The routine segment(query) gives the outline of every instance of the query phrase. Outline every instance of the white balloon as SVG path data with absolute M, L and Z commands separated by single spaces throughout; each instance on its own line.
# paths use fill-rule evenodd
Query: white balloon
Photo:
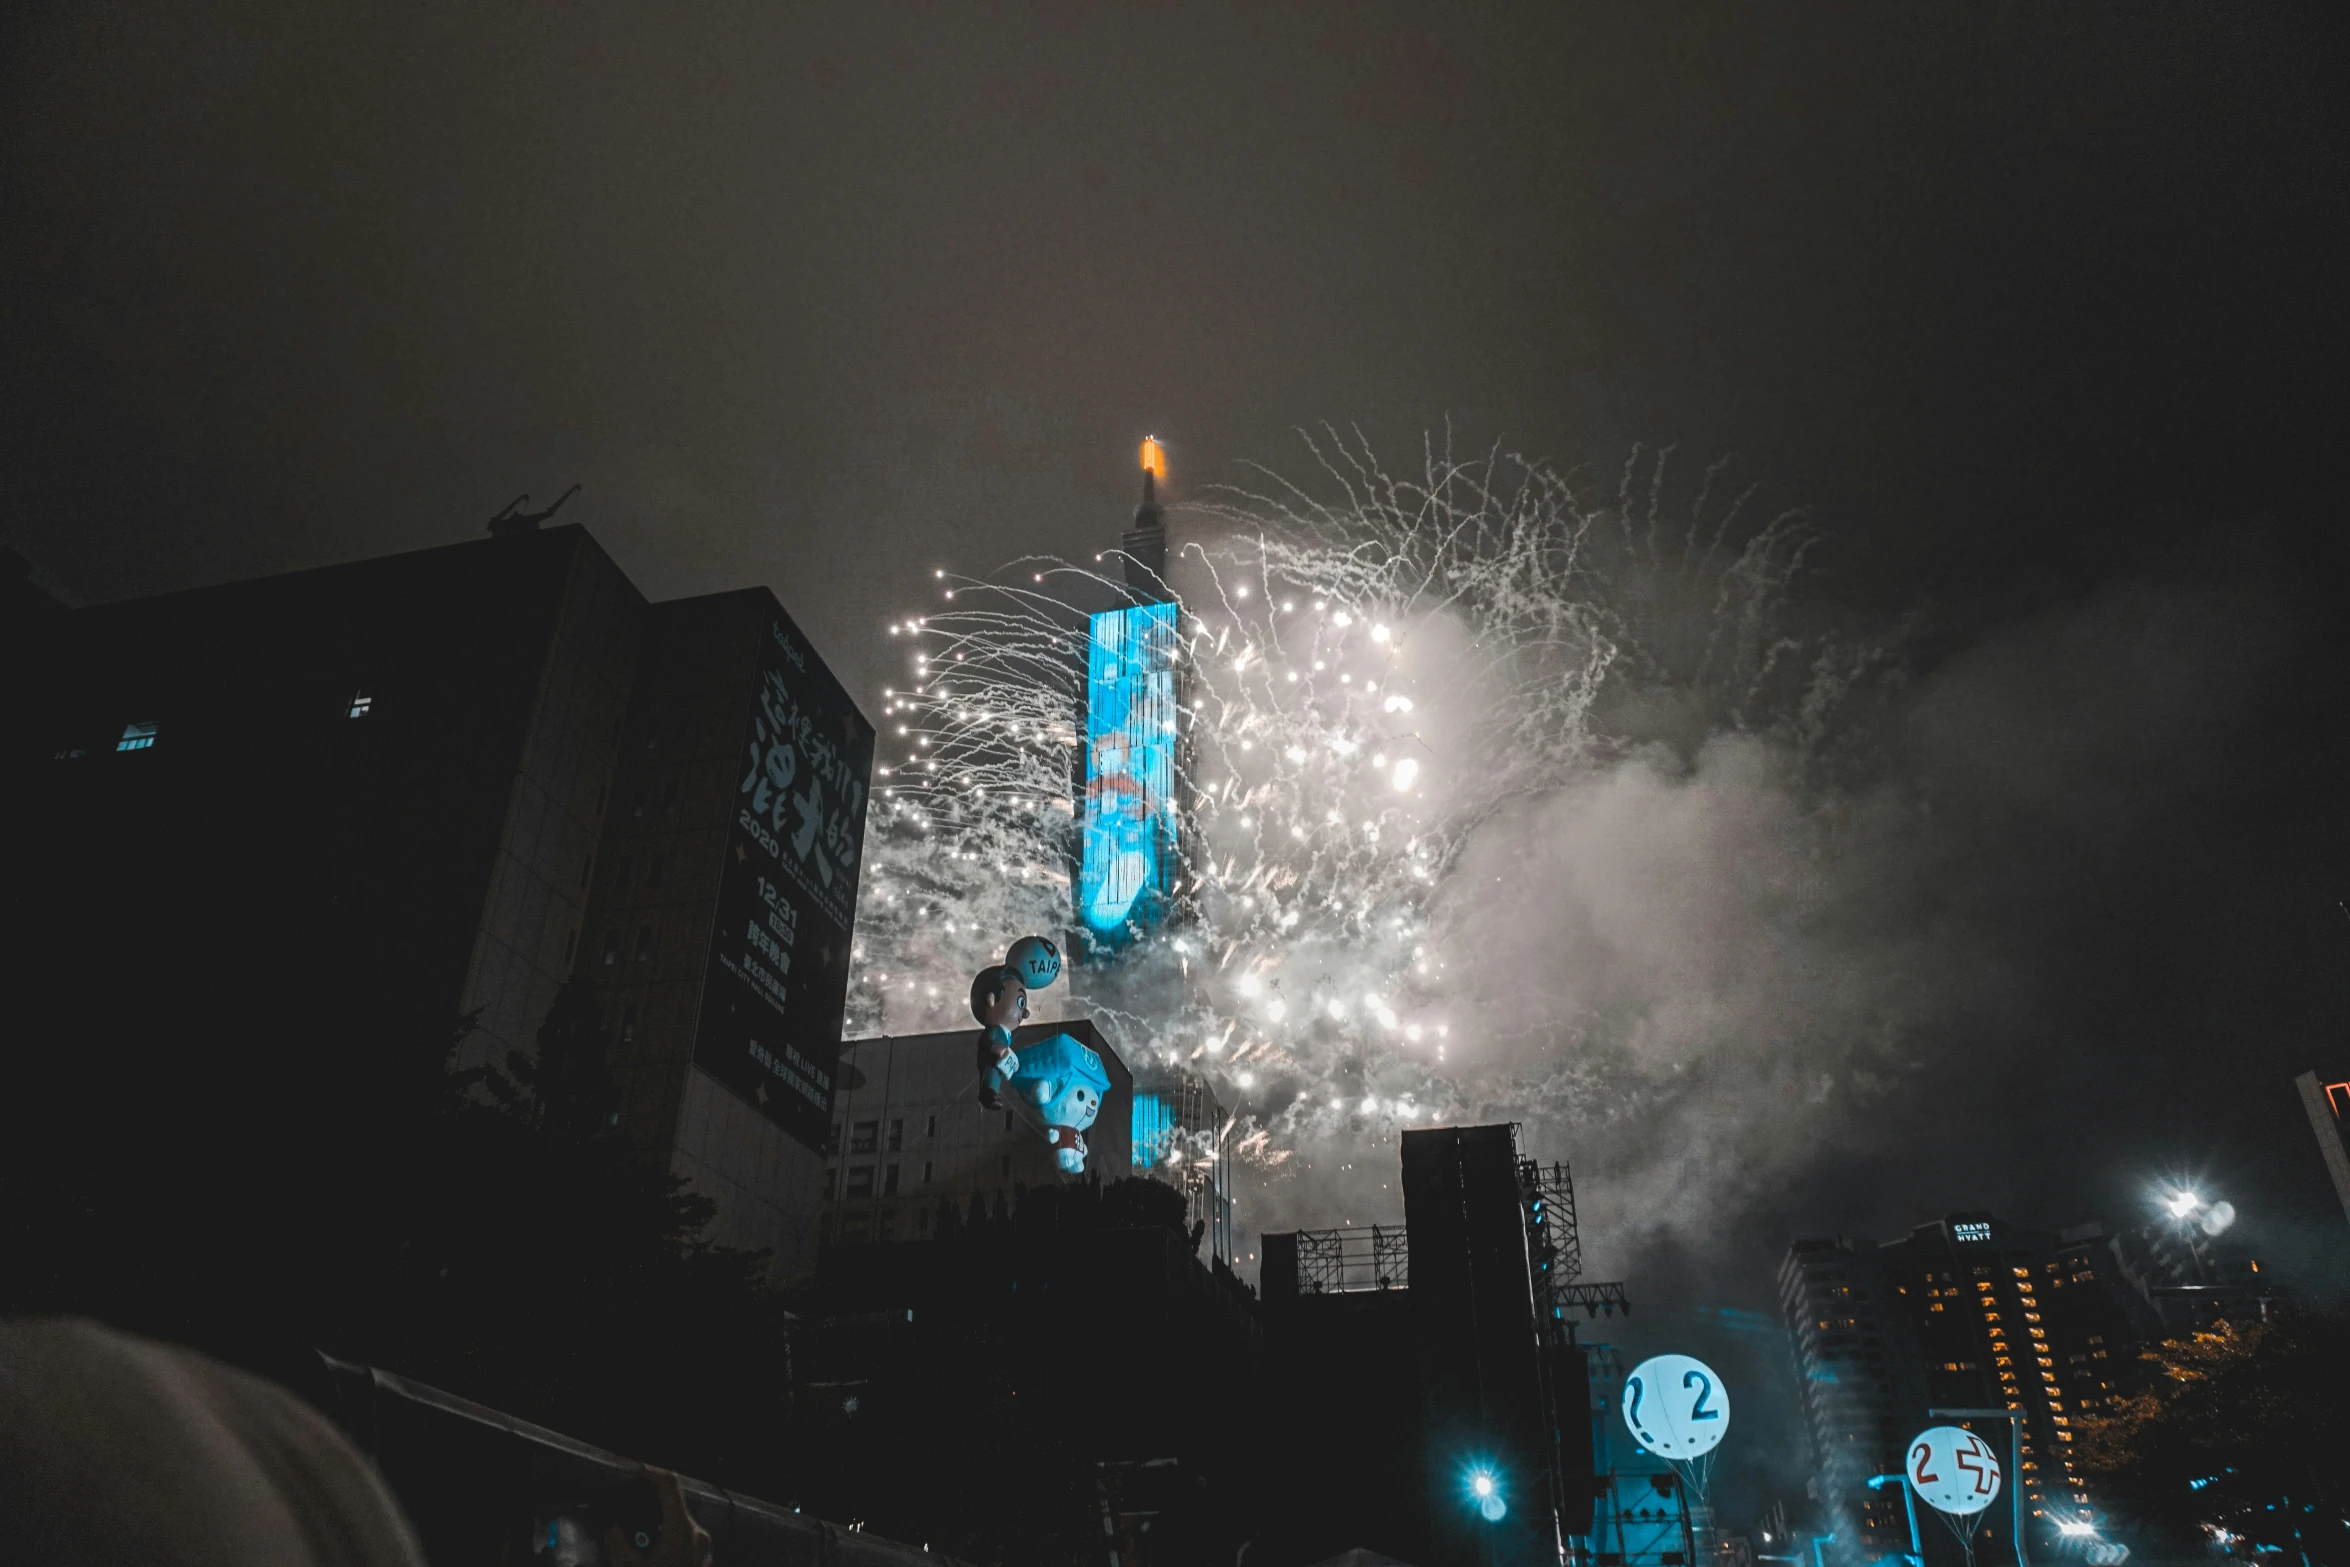
M 1940 1511 L 1965 1516 L 1983 1511 L 1997 1497 L 2003 1476 L 1994 1450 L 1979 1435 L 1956 1426 L 1939 1426 L 1927 1429 L 1912 1441 L 1905 1460 L 1905 1472 L 1918 1497 Z
M 1622 1407 L 1626 1424 L 1637 1441 L 1650 1452 L 1668 1459 L 1685 1460 L 1704 1455 L 1720 1443 L 1729 1422 L 1730 1406 L 1719 1377 L 1699 1360 L 1683 1355 L 1662 1355 L 1641 1362 L 1626 1379 Z

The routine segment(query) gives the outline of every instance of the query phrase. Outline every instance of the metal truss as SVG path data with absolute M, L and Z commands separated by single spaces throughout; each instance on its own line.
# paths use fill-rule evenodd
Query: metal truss
M 1296 1232 L 1299 1291 L 1305 1295 L 1408 1288 L 1408 1233 L 1403 1227 L 1372 1227 Z

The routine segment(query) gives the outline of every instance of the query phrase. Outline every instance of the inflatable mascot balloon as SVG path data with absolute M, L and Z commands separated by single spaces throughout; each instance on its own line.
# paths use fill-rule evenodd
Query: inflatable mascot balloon
M 1042 988 L 1057 978 L 1062 964 L 1057 948 L 1046 938 L 1030 936 L 1013 943 L 1005 963 L 981 971 L 973 980 L 970 999 L 973 1015 L 984 1027 L 978 1043 L 978 1064 L 982 1071 L 980 1102 L 990 1109 L 998 1107 L 1005 1087 L 1034 1104 L 1043 1118 L 1058 1168 L 1069 1174 L 1082 1173 L 1088 1151 L 1082 1133 L 1093 1125 L 1110 1082 L 1097 1054 L 1067 1034 L 1057 1034 L 1018 1053 L 1013 1046 L 1013 1031 L 1027 1018 L 1027 991 Z
M 1031 991 L 1044 989 L 1054 982 L 1061 972 L 1062 960 L 1056 944 L 1041 936 L 1027 936 L 1013 943 L 1007 955 L 1004 966 L 1020 978 L 1025 987 Z

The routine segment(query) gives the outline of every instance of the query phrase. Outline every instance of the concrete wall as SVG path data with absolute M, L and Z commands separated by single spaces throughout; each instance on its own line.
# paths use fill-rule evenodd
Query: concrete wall
M 605 553 L 583 534 L 573 555 L 524 733 L 459 1009 L 478 1014 L 478 1025 L 462 1052 L 469 1064 L 502 1062 L 510 1050 L 534 1053 L 534 1037 L 560 987 L 578 967 L 594 863 L 608 806 L 645 615 L 645 601 Z

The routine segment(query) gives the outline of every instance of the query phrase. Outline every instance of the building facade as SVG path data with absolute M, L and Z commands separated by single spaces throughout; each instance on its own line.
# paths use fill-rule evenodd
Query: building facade
M 47 938 L 69 953 L 119 941 L 126 902 L 160 935 L 155 951 L 233 1005 L 281 1005 L 297 986 L 417 1021 L 420 1040 L 468 1018 L 456 1064 L 482 1068 L 533 1055 L 565 995 L 580 1045 L 613 1080 L 605 1118 L 716 1202 L 720 1240 L 770 1250 L 785 1276 L 810 1269 L 874 731 L 765 589 L 652 606 L 582 528 L 520 528 L 474 543 L 47 615 L 25 631 L 8 768 L 12 790 L 42 826 L 12 849 L 11 885 L 50 910 Z
M 2055 1540 L 2058 1523 L 2096 1515 L 2098 1504 L 2073 1456 L 2077 1422 L 2127 1393 L 2136 1350 L 2159 1320 L 2123 1268 L 2124 1243 L 2093 1223 L 2054 1234 L 2016 1228 L 1987 1212 L 1960 1213 L 1916 1227 L 1905 1239 L 1877 1246 L 1840 1238 L 1796 1241 L 1781 1268 L 1781 1289 L 1818 1469 L 1821 1498 L 1839 1534 L 1848 1527 L 1864 1559 L 1908 1548 L 1899 1488 L 1869 1489 L 1871 1476 L 1897 1473 L 1910 1440 L 1931 1423 L 1965 1424 L 2020 1464 L 2007 1483 L 2018 1486 L 2033 1547 Z M 1997 1506 L 1984 1518 L 1976 1549 L 2013 1535 L 2007 1510 Z M 2011 1437 L 2008 1419 L 1942 1418 L 1934 1410 L 2004 1410 L 2018 1423 Z
M 848 974 L 873 731 L 771 594 L 756 588 L 651 606 L 645 618 L 642 653 L 624 723 L 601 874 L 585 917 L 583 972 L 599 1003 L 620 1126 L 669 1158 L 673 1170 L 720 1205 L 714 1239 L 775 1254 L 778 1274 L 797 1278 L 812 1270 Z
M 1901 1496 L 1867 1485 L 1872 1476 L 1897 1472 L 1925 1407 L 1922 1368 L 1905 1302 L 1882 1265 L 1876 1247 L 1839 1237 L 1796 1241 L 1778 1274 L 1782 1307 L 1793 1341 L 1806 1425 L 1814 1453 L 1821 1500 L 1831 1533 L 1855 1544 L 1865 1560 L 1908 1549 L 1907 1526 Z
M 2347 1219 L 2350 1219 L 2350 1141 L 2345 1141 L 2344 1114 L 2350 1107 L 2350 1081 L 2328 1081 L 2314 1070 L 2300 1075 L 2294 1080 L 2320 1152 L 2323 1165 Z
M 1022 1189 L 1059 1185 L 1071 1179 L 1059 1171 L 1032 1109 L 1007 1099 L 998 1110 L 981 1107 L 974 1029 L 850 1041 L 841 1049 L 839 1083 L 822 1183 L 822 1235 L 827 1244 L 929 1240 L 942 1202 L 964 1213 L 974 1201 L 988 1214 L 1006 1213 Z M 1087 1130 L 1087 1175 L 1105 1183 L 1136 1173 L 1130 1134 L 1135 1106 L 1134 1077 L 1091 1022 L 1070 1021 L 1027 1024 L 1013 1033 L 1016 1051 L 1064 1032 L 1096 1052 L 1112 1082 L 1093 1127 Z
M 1208 1080 L 1197 1073 L 1159 1069 L 1148 1072 L 1134 1086 L 1130 1141 L 1134 1169 L 1172 1185 L 1185 1194 L 1191 1223 L 1204 1224 L 1210 1252 L 1229 1265 L 1234 1261 L 1236 1203 L 1234 1199 L 1226 1114 Z

